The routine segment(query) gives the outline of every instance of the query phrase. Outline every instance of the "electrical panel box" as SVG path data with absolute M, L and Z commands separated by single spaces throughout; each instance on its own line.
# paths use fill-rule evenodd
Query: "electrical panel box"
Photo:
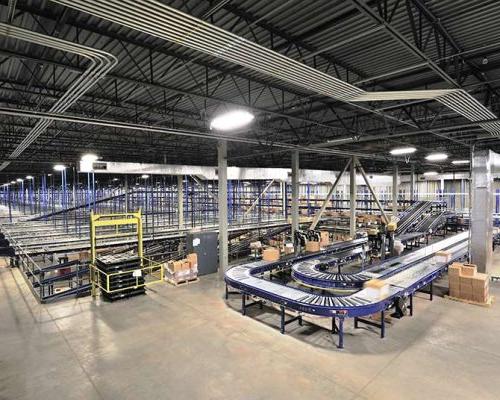
M 186 238 L 187 253 L 196 253 L 198 258 L 198 275 L 204 275 L 217 272 L 218 266 L 218 232 L 204 231 L 202 232 L 188 232 Z

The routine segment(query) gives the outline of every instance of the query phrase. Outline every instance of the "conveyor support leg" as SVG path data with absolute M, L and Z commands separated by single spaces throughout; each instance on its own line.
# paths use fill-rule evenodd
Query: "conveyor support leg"
M 339 319 L 339 324 L 338 329 L 339 339 L 338 348 L 342 349 L 344 346 L 344 342 L 343 344 L 344 338 L 344 328 L 343 330 L 344 324 L 344 319 L 345 318 L 341 317 Z

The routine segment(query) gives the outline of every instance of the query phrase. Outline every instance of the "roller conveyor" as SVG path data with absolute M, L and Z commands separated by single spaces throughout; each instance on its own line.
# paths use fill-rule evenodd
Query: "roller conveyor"
M 324 256 L 310 260 L 294 263 L 292 267 L 292 277 L 297 281 L 303 284 L 319 288 L 357 288 L 362 286 L 365 281 L 372 278 L 363 272 L 353 273 L 342 273 L 340 270 L 340 265 L 358 258 L 365 259 L 365 250 L 362 246 L 353 249 L 338 253 L 331 257 Z M 339 267 L 338 272 L 321 271 L 322 266 L 335 267 Z
M 280 262 L 271 263 L 260 261 L 234 267 L 227 271 L 225 278 L 227 285 L 237 289 L 243 293 L 256 296 L 260 298 L 300 312 L 321 316 L 357 317 L 372 314 L 384 310 L 389 307 L 395 297 L 410 295 L 436 278 L 449 263 L 445 262 L 436 262 L 435 253 L 440 250 L 447 249 L 452 253 L 452 260 L 456 260 L 465 256 L 467 251 L 468 232 L 464 232 L 419 249 L 409 254 L 386 261 L 363 272 L 370 278 L 386 279 L 389 284 L 388 294 L 382 298 L 375 298 L 368 289 L 363 289 L 347 296 L 316 295 L 300 289 L 283 285 L 253 276 L 274 269 Z

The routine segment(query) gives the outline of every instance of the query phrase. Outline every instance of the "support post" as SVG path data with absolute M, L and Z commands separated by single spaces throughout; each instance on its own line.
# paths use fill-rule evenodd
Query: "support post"
M 125 213 L 128 213 L 129 207 L 129 198 L 128 181 L 128 175 L 125 175 L 125 180 L 124 189 L 125 193 L 124 197 L 125 205 Z
M 321 207 L 314 217 L 313 221 L 310 226 L 309 230 L 314 230 L 320 220 L 322 215 L 326 209 L 337 186 L 340 181 L 341 178 L 346 171 L 349 167 L 351 163 L 350 159 L 344 168 L 341 172 L 340 172 L 325 198 Z
M 286 220 L 287 216 L 287 198 L 286 181 L 280 181 L 280 188 L 282 199 L 282 214 L 284 219 Z
M 224 140 L 220 140 L 217 147 L 218 155 L 218 167 L 217 171 L 218 177 L 218 198 L 219 224 L 219 268 L 218 272 L 221 279 L 223 279 L 225 273 L 228 267 L 228 219 L 227 190 L 227 142 Z
M 291 178 L 292 182 L 292 217 L 291 215 L 292 221 L 291 227 L 292 229 L 292 237 L 295 237 L 295 232 L 299 230 L 299 176 L 299 151 L 292 151 L 292 174 Z
M 351 238 L 355 238 L 356 232 L 356 196 L 357 192 L 356 179 L 356 168 L 357 160 L 354 156 L 351 161 L 350 170 L 350 234 Z
M 415 201 L 415 184 L 416 186 L 415 177 L 415 169 L 414 164 L 411 164 L 410 179 L 410 200 L 411 202 Z
M 471 228 L 470 239 L 471 247 L 470 251 L 472 263 L 477 264 L 478 272 L 489 273 L 492 265 L 492 257 L 493 223 L 492 219 L 493 205 L 493 191 L 492 187 L 493 177 L 492 173 L 495 172 L 495 160 L 500 156 L 490 150 L 483 150 L 474 152 L 472 159 L 472 185 L 471 189 L 472 195 L 472 207 L 470 221 Z
M 179 229 L 183 229 L 184 227 L 184 199 L 183 180 L 183 176 L 178 174 L 177 178 L 177 182 L 178 210 L 178 225 Z
M 398 195 L 399 191 L 398 176 L 398 166 L 395 164 L 393 167 L 393 171 L 392 190 L 392 214 L 393 218 L 397 218 L 398 214 Z

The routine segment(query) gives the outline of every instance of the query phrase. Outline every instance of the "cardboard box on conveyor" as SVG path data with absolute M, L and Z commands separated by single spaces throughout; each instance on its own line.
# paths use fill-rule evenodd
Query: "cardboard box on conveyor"
M 372 279 L 364 283 L 364 288 L 368 296 L 374 299 L 381 299 L 386 298 L 389 294 L 389 284 L 383 280 L 377 279 Z

